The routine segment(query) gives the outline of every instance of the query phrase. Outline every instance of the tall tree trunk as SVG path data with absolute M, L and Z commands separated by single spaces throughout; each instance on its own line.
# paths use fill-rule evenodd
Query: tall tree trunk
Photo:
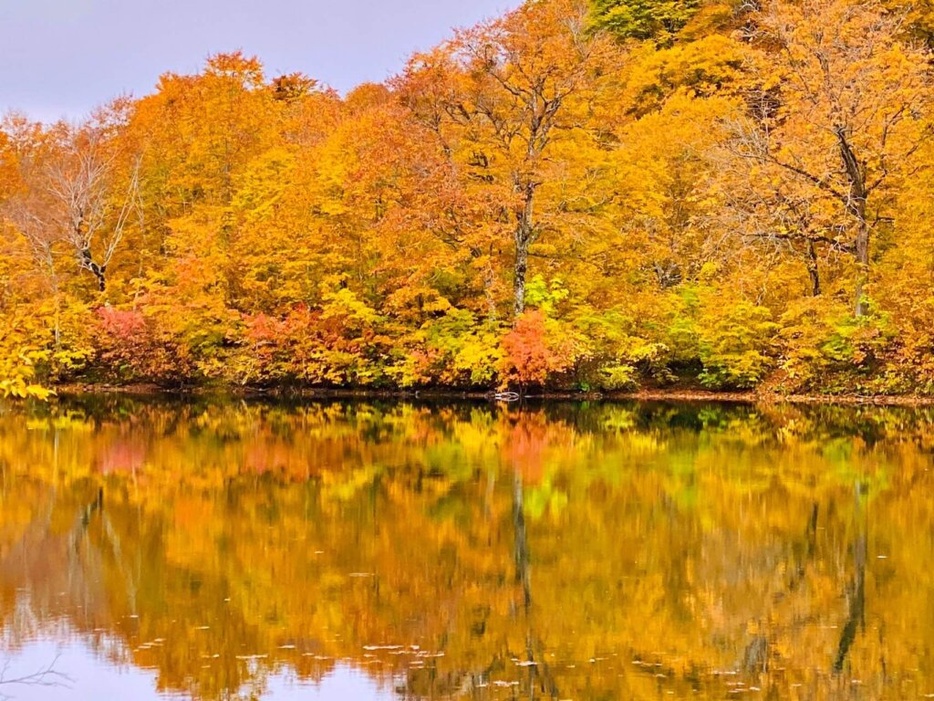
M 518 219 L 514 236 L 516 253 L 514 273 L 514 317 L 517 318 L 524 312 L 528 266 L 529 248 L 534 239 L 533 206 L 535 185 L 530 183 L 525 186 L 523 206 L 517 215 Z
M 870 236 L 869 227 L 864 218 L 860 222 L 855 242 L 855 254 L 857 265 L 857 277 L 855 289 L 855 315 L 860 318 L 868 313 L 868 306 L 864 291 L 865 286 L 868 282 L 869 276 L 869 248 Z
M 524 312 L 526 288 L 526 281 L 528 266 L 528 246 L 520 227 L 516 234 L 516 257 L 514 275 L 514 317 L 517 318 Z
M 854 243 L 854 253 L 858 269 L 855 290 L 855 317 L 864 317 L 869 310 L 864 294 L 865 287 L 869 277 L 869 261 L 870 227 L 867 221 L 867 206 L 868 190 L 864 165 L 860 163 L 849 142 L 846 129 L 842 126 L 838 126 L 833 130 L 837 138 L 841 157 L 850 187 L 847 198 L 844 205 L 857 222 L 857 231 Z

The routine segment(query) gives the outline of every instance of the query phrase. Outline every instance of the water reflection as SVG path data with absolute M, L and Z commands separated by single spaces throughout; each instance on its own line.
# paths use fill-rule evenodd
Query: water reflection
M 4 696 L 22 701 L 109 699 L 131 699 L 135 701 L 162 701 L 187 698 L 189 694 L 174 690 L 159 690 L 157 682 L 157 670 L 133 665 L 129 659 L 107 657 L 108 664 L 102 664 L 100 651 L 82 641 L 80 634 L 59 630 L 57 635 L 35 640 L 20 648 L 6 660 L 6 678 L 22 680 L 4 686 Z M 268 701 L 326 701 L 332 699 L 360 699 L 372 701 L 390 701 L 398 698 L 392 686 L 375 680 L 364 671 L 348 664 L 339 663 L 320 679 L 302 678 L 289 669 L 263 676 L 264 683 L 240 692 L 242 698 L 262 697 Z M 120 641 L 112 641 L 113 646 L 120 647 Z M 42 674 L 52 670 L 55 674 Z
M 502 410 L 485 405 L 321 404 L 298 406 L 202 400 L 187 402 L 88 397 L 0 415 L 0 644 L 11 662 L 4 678 L 52 659 L 70 687 L 0 686 L 0 693 L 20 698 L 154 697 L 263 698 L 719 698 L 747 693 L 770 698 L 902 698 L 934 693 L 934 614 L 932 456 L 934 416 L 927 410 L 647 405 L 567 405 Z

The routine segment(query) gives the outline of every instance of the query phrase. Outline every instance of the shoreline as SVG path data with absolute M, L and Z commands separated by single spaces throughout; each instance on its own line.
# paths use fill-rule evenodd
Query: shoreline
M 740 392 L 722 392 L 682 389 L 660 390 L 656 389 L 625 392 L 544 391 L 528 394 L 509 401 L 498 398 L 496 391 L 458 390 L 443 388 L 410 389 L 324 388 L 200 386 L 169 388 L 148 384 L 115 385 L 67 384 L 54 388 L 58 397 L 64 397 L 84 394 L 183 397 L 226 396 L 249 399 L 305 400 L 318 399 L 353 399 L 485 401 L 507 405 L 544 402 L 617 402 L 626 401 L 649 402 L 707 403 L 764 405 L 791 404 L 866 406 L 919 407 L 934 406 L 934 396 L 922 395 L 858 395 L 782 394 L 752 391 Z

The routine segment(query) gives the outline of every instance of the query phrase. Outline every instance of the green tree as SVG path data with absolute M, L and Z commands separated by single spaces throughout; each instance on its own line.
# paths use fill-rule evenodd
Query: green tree
M 592 0 L 592 13 L 595 26 L 605 29 L 621 39 L 632 38 L 642 40 L 673 34 L 682 29 L 700 7 L 703 0 Z

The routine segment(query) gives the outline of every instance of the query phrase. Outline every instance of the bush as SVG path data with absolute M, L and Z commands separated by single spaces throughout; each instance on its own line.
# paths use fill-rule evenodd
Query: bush
M 747 389 L 756 386 L 765 376 L 774 364 L 770 354 L 778 325 L 771 321 L 771 312 L 766 308 L 744 300 L 727 305 L 715 294 L 710 294 L 701 308 L 697 327 L 699 356 L 704 368 L 699 377 L 700 382 L 706 387 L 713 389 Z

